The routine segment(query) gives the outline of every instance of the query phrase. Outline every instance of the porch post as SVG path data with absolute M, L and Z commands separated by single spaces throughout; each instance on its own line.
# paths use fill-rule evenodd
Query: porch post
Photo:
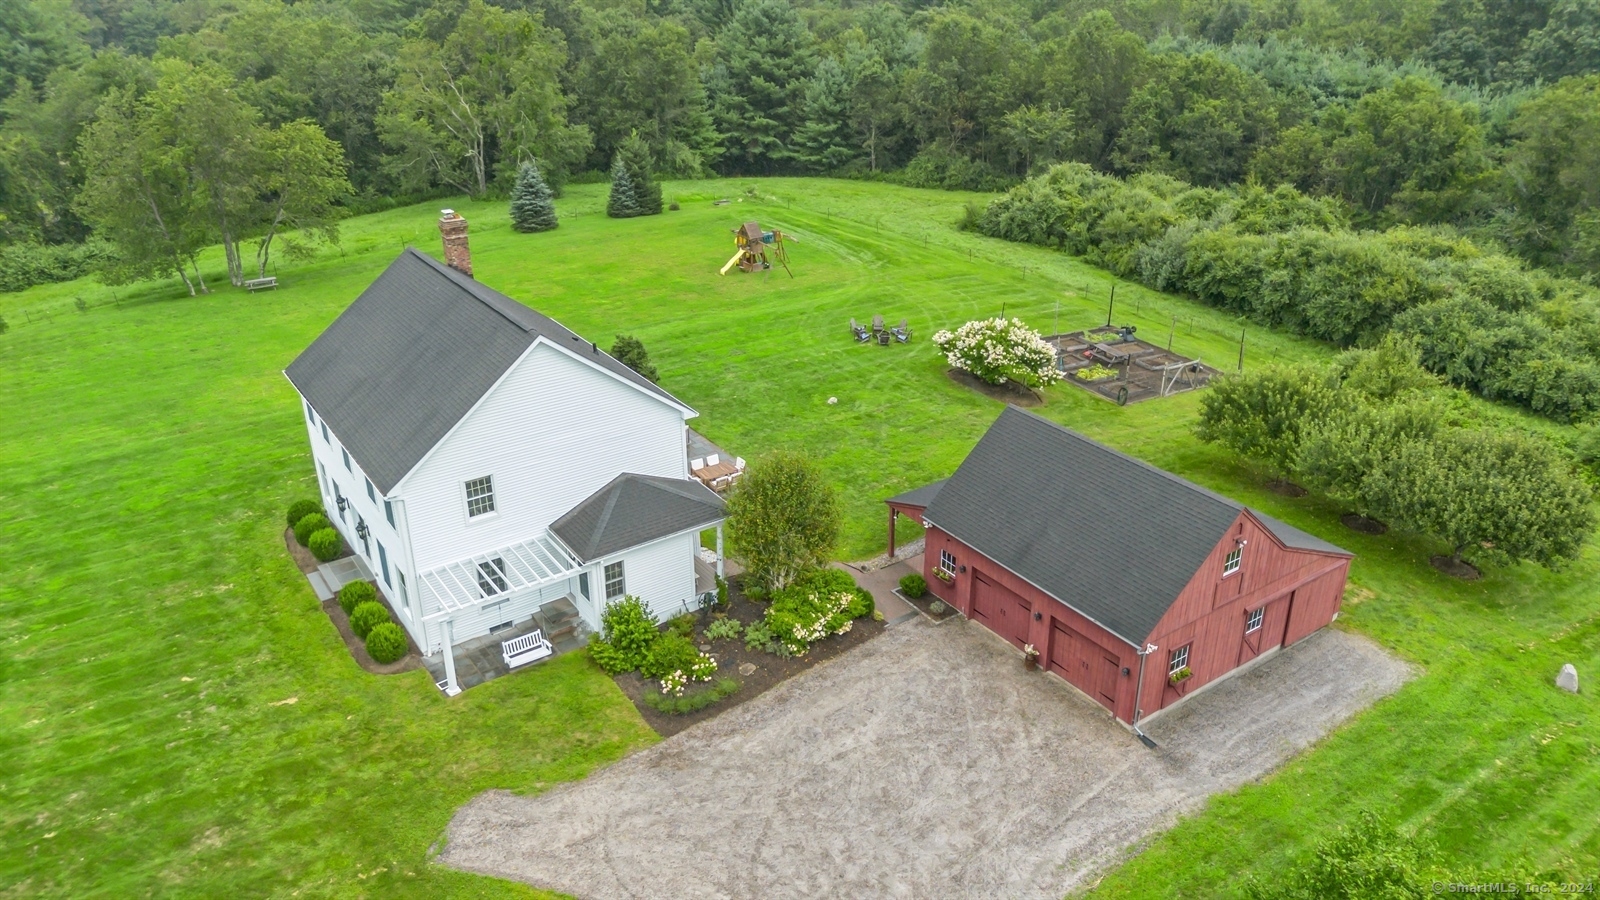
M 897 515 L 897 511 L 893 506 L 889 507 L 888 522 L 888 557 L 892 561 L 895 555 L 895 546 Z
M 447 696 L 455 696 L 461 692 L 457 679 L 453 655 L 453 621 L 449 617 L 442 621 L 444 659 L 446 678 L 445 692 Z
M 724 578 L 723 543 L 723 525 L 719 522 L 716 528 L 716 574 L 718 578 Z

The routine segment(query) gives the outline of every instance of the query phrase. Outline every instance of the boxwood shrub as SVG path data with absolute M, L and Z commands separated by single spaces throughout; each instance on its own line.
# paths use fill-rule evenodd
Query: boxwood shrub
M 927 585 L 923 575 L 915 573 L 910 573 L 900 579 L 899 584 L 901 592 L 912 599 L 919 599 L 927 593 Z
M 689 672 L 700 658 L 700 653 L 689 640 L 674 632 L 669 632 L 658 637 L 640 668 L 640 673 L 647 678 L 660 679 L 676 671 Z
M 331 527 L 326 527 L 311 533 L 307 545 L 317 559 L 324 562 L 328 562 L 338 558 L 342 550 L 342 538 L 338 532 Z
M 381 664 L 393 663 L 407 653 L 407 641 L 403 632 L 399 626 L 391 621 L 384 621 L 373 627 L 366 638 L 366 650 L 373 660 Z
M 308 546 L 311 535 L 318 531 L 332 528 L 331 523 L 321 512 L 314 512 L 300 518 L 293 526 L 295 536 L 298 543 L 302 546 Z
M 289 507 L 287 515 L 287 525 L 292 528 L 302 519 L 309 515 L 322 512 L 322 506 L 317 500 L 303 499 L 295 502 Z
M 381 604 L 375 601 L 365 601 L 356 606 L 349 616 L 349 621 L 351 629 L 359 638 L 366 639 L 372 630 L 378 625 L 390 621 L 389 615 L 386 608 Z
M 376 590 L 371 582 L 363 581 L 353 581 L 343 586 L 338 593 L 338 600 L 341 607 L 348 616 L 359 605 L 365 602 L 375 601 L 377 597 Z

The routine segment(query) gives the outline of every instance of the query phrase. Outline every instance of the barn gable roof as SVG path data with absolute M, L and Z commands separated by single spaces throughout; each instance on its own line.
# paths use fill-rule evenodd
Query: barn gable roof
M 382 492 L 388 494 L 457 424 L 524 353 L 540 338 L 691 414 L 690 408 L 559 323 L 408 247 L 284 372 Z
M 1008 407 L 938 492 L 924 513 L 927 520 L 1136 646 L 1140 646 L 1246 507 L 1236 502 L 1023 410 Z M 1345 553 L 1332 545 L 1250 511 L 1290 547 Z
M 554 522 L 550 528 L 585 564 L 620 551 L 694 528 L 709 527 L 725 518 L 726 503 L 717 494 L 698 481 L 623 473 Z

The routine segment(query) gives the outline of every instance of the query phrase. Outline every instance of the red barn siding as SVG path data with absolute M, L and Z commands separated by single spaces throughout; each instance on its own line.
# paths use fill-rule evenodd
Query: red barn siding
M 1159 649 L 1148 658 L 1143 695 L 1138 706 L 1147 717 L 1260 655 L 1300 639 L 1329 623 L 1338 609 L 1351 559 L 1344 555 L 1287 548 L 1248 512 L 1241 514 L 1146 639 Z M 1109 708 L 1122 721 L 1133 721 L 1139 660 L 1136 647 L 935 526 L 927 530 L 924 574 L 932 592 L 968 617 L 984 624 L 1018 647 L 1030 643 L 1041 653 L 1040 663 Z M 1191 677 L 1175 688 L 1167 679 L 1169 652 L 1188 644 Z M 951 585 L 933 576 L 943 549 L 955 556 L 958 571 Z M 1223 576 L 1224 561 L 1239 539 L 1246 541 L 1239 571 Z M 1261 628 L 1246 633 L 1249 613 L 1262 609 Z

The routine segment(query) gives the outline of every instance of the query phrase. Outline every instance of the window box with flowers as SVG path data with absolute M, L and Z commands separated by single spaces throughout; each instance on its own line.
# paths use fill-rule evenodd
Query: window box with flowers
M 1169 681 L 1174 687 L 1178 686 L 1189 679 L 1192 675 L 1192 670 L 1187 666 L 1183 666 L 1169 675 Z
M 933 571 L 934 576 L 940 581 L 947 585 L 953 584 L 954 578 L 953 573 L 941 568 L 935 567 Z

